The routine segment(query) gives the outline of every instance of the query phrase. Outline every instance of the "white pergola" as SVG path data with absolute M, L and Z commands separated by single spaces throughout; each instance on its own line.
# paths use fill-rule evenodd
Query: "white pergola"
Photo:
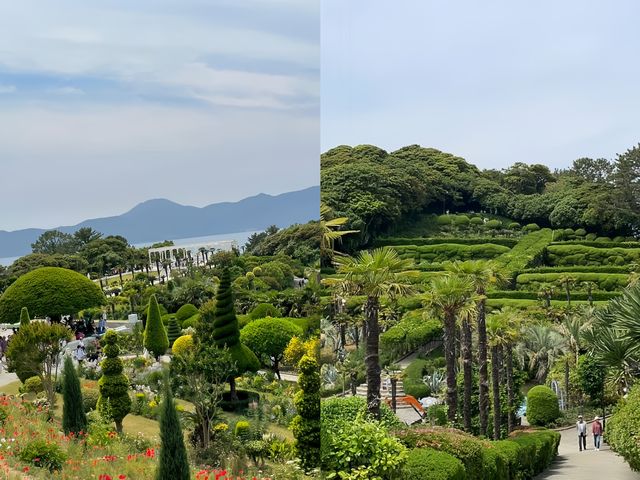
M 150 263 L 154 264 L 156 257 L 161 261 L 168 260 L 171 266 L 177 265 L 179 261 L 192 261 L 197 265 L 206 263 L 210 254 L 222 251 L 231 251 L 238 248 L 238 243 L 234 240 L 222 240 L 222 241 L 199 243 L 184 245 L 175 245 L 163 247 L 151 248 L 148 250 Z

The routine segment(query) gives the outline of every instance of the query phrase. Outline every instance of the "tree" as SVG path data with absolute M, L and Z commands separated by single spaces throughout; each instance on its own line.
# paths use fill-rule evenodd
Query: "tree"
M 6 355 L 9 362 L 9 370 L 19 372 L 35 374 L 40 378 L 46 394 L 51 412 L 56 403 L 55 386 L 55 373 L 58 368 L 59 357 L 62 350 L 61 343 L 71 339 L 73 334 L 67 327 L 59 324 L 50 324 L 43 322 L 33 322 L 21 327 L 8 344 Z
M 273 370 L 280 380 L 279 365 L 284 355 L 285 350 L 292 338 L 303 335 L 302 329 L 288 320 L 268 317 L 253 321 L 244 327 L 240 333 L 240 341 L 256 354 L 257 357 Z
M 0 298 L 0 321 L 7 323 L 15 323 L 20 317 L 22 307 L 27 307 L 31 315 L 38 319 L 48 316 L 54 321 L 60 320 L 61 315 L 75 313 L 84 309 L 103 305 L 106 300 L 99 286 L 80 273 L 57 267 L 43 267 L 25 274 L 8 287 Z
M 124 369 L 122 360 L 119 357 L 118 335 L 114 330 L 108 330 L 101 340 L 103 347 L 103 351 L 106 358 L 101 362 L 102 375 L 98 383 L 99 389 L 99 396 L 97 404 L 98 410 L 104 417 L 112 419 L 115 423 L 117 432 L 122 433 L 122 421 L 129 412 L 131 407 L 131 399 L 128 392 L 129 386 L 129 381 L 127 377 L 123 372 Z
M 74 236 L 57 230 L 51 230 L 45 232 L 31 245 L 33 253 L 54 254 L 74 254 L 78 249 L 79 245 Z
M 169 341 L 166 330 L 162 322 L 161 315 L 157 300 L 155 294 L 150 297 L 148 306 L 146 324 L 144 334 L 144 347 L 157 358 L 161 355 L 165 354 L 169 346 Z
M 456 379 L 456 319 L 467 317 L 475 312 L 477 302 L 479 298 L 474 294 L 474 286 L 467 276 L 445 275 L 432 280 L 426 300 L 427 304 L 438 318 L 442 318 L 444 325 L 444 346 L 447 375 L 447 396 L 448 418 L 450 422 L 455 422 L 458 401 Z
M 25 326 L 29 324 L 30 323 L 30 319 L 27 307 L 22 307 L 20 315 L 20 327 Z
M 572 173 L 584 181 L 590 183 L 603 183 L 608 182 L 613 171 L 613 164 L 608 160 L 604 158 L 595 159 L 585 157 L 574 160 L 571 169 Z
M 203 309 L 202 320 L 197 326 L 198 333 L 197 338 L 203 345 L 212 344 L 222 349 L 227 348 L 236 368 L 229 372 L 228 380 L 230 385 L 230 401 L 238 401 L 236 389 L 235 377 L 249 371 L 258 371 L 260 364 L 258 358 L 249 348 L 240 342 L 240 334 L 238 322 L 236 315 L 231 280 L 231 275 L 229 269 L 225 268 L 222 273 L 215 303 L 215 310 Z
M 604 413 L 605 401 L 605 383 L 607 372 L 606 365 L 602 364 L 600 360 L 592 355 L 586 355 L 581 357 L 578 366 L 578 376 L 581 390 L 588 395 L 593 400 L 598 402 L 603 411 L 603 420 L 605 417 Z
M 569 394 L 570 388 L 570 361 L 574 362 L 575 367 L 577 367 L 581 348 L 581 342 L 584 332 L 589 328 L 592 312 L 588 310 L 577 314 L 571 314 L 566 316 L 558 327 L 558 330 L 565 342 L 565 375 L 564 382 L 567 405 L 568 407 L 570 403 L 570 398 Z
M 560 334 L 550 326 L 542 325 L 533 325 L 525 329 L 522 336 L 523 342 L 518 345 L 518 353 L 522 359 L 527 361 L 529 370 L 534 372 L 535 376 L 538 381 L 544 382 L 550 369 L 553 365 L 564 353 L 564 340 Z
M 73 236 L 78 243 L 80 247 L 81 247 L 93 241 L 101 238 L 102 234 L 90 227 L 83 227 L 74 232 Z
M 413 291 L 411 285 L 405 282 L 407 272 L 411 265 L 410 261 L 401 259 L 394 249 L 376 249 L 372 251 L 361 251 L 356 258 L 348 257 L 340 257 L 337 261 L 337 272 L 343 277 L 339 279 L 326 279 L 325 283 L 333 286 L 338 294 L 351 295 L 364 295 L 366 299 L 364 307 L 366 327 L 366 354 L 365 358 L 367 385 L 367 400 L 369 412 L 377 419 L 380 415 L 380 399 L 381 370 L 379 359 L 379 340 L 380 332 L 379 321 L 380 297 L 387 296 L 394 298 L 408 294 Z
M 165 381 L 164 395 L 161 408 L 160 423 L 160 435 L 161 445 L 159 458 L 155 476 L 156 480 L 188 480 L 191 478 L 190 467 L 181 426 L 169 382 L 167 377 Z
M 343 236 L 359 232 L 356 230 L 341 230 L 342 227 L 348 223 L 348 218 L 344 217 L 332 218 L 332 211 L 330 207 L 321 202 L 320 211 L 320 220 L 322 233 L 321 246 L 321 259 L 325 259 L 330 264 L 335 254 L 335 244 L 341 242 Z
M 167 333 L 169 344 L 169 349 L 174 345 L 175 340 L 181 336 L 181 330 L 175 317 L 169 318 Z
M 489 392 L 487 351 L 486 312 L 486 300 L 485 293 L 487 287 L 504 282 L 504 275 L 496 264 L 482 260 L 474 260 L 462 262 L 456 262 L 447 266 L 448 270 L 458 275 L 466 276 L 472 283 L 477 296 L 475 313 L 478 344 L 479 396 L 479 410 L 480 432 L 486 434 L 488 425 L 489 403 Z M 465 381 L 470 385 L 470 379 Z
M 77 373 L 70 356 L 65 357 L 62 383 L 63 401 L 63 405 L 62 424 L 63 430 L 67 435 L 71 433 L 78 437 L 82 433 L 87 431 L 87 420 L 83 400 L 80 383 Z
M 567 274 L 564 274 L 557 280 L 559 285 L 563 286 L 566 292 L 567 306 L 570 307 L 571 305 L 571 295 L 570 291 L 571 287 L 576 281 L 575 277 Z
M 292 421 L 290 427 L 296 440 L 295 446 L 304 469 L 308 471 L 318 466 L 320 461 L 320 385 L 319 364 L 314 357 L 304 355 L 298 365 L 299 376 L 298 383 L 300 390 L 294 395 L 294 404 L 298 413 Z

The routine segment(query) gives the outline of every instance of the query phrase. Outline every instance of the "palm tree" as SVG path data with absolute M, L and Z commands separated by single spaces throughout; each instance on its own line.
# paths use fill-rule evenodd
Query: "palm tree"
M 584 281 L 580 284 L 587 290 L 589 306 L 593 308 L 593 289 L 597 287 L 597 283 L 590 281 Z
M 364 308 L 366 331 L 366 352 L 365 359 L 367 382 L 367 400 L 369 412 L 376 418 L 380 418 L 380 378 L 381 370 L 379 360 L 379 318 L 380 300 L 382 296 L 398 297 L 414 293 L 411 285 L 405 282 L 407 271 L 412 265 L 411 261 L 401 259 L 395 250 L 387 248 L 382 248 L 369 251 L 360 252 L 356 258 L 341 256 L 336 262 L 337 272 L 342 278 L 325 279 L 323 283 L 334 286 L 336 293 L 347 295 L 362 295 L 366 296 Z
M 570 364 L 570 360 L 574 360 L 577 369 L 581 346 L 581 342 L 583 334 L 590 325 L 593 314 L 593 309 L 589 308 L 578 313 L 572 314 L 565 317 L 562 322 L 557 328 L 565 342 L 565 362 L 564 383 L 567 402 L 567 407 L 570 399 L 569 394 Z
M 321 247 L 321 257 L 331 261 L 336 254 L 335 247 L 336 242 L 341 242 L 343 236 L 354 233 L 358 233 L 358 230 L 340 230 L 348 221 L 348 217 L 329 218 L 332 217 L 332 209 L 321 201 L 320 212 L 320 220 L 322 232 Z
M 570 292 L 571 286 L 575 283 L 576 279 L 572 276 L 567 274 L 564 274 L 557 279 L 558 284 L 564 287 L 566 294 L 567 304 L 570 308 L 571 302 L 571 296 Z
M 546 308 L 550 308 L 551 306 L 551 301 L 553 293 L 553 285 L 552 285 L 548 283 L 542 283 L 539 288 L 538 296 L 539 294 L 539 296 L 544 298 Z
M 565 342 L 563 338 L 553 327 L 545 325 L 532 325 L 523 331 L 523 341 L 518 346 L 517 351 L 521 359 L 528 364 L 528 369 L 535 372 L 535 376 L 538 381 L 544 382 L 553 364 L 564 354 L 565 346 Z
M 501 425 L 501 412 L 500 385 L 500 371 L 502 370 L 503 356 L 503 347 L 508 341 L 508 317 L 502 312 L 496 312 L 488 316 L 487 321 L 487 331 L 489 343 L 491 350 L 491 358 L 493 410 L 493 436 L 494 440 L 500 439 Z
M 430 291 L 427 295 L 426 302 L 435 315 L 443 319 L 444 327 L 444 345 L 447 376 L 447 396 L 448 416 L 449 422 L 454 422 L 456 417 L 457 403 L 456 364 L 456 318 L 467 318 L 475 312 L 479 298 L 474 292 L 474 285 L 468 277 L 455 275 L 445 275 L 433 279 L 430 286 Z
M 480 260 L 450 263 L 446 268 L 450 271 L 459 275 L 463 275 L 471 281 L 477 295 L 475 316 L 478 341 L 479 394 L 479 410 L 480 430 L 481 434 L 486 434 L 488 425 L 489 403 L 489 389 L 487 359 L 487 337 L 485 317 L 486 312 L 486 287 L 502 282 L 506 279 L 496 263 Z

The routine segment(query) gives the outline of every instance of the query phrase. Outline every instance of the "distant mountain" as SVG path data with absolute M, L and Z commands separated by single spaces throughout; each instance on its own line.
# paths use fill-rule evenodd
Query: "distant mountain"
M 214 203 L 204 207 L 184 206 L 166 199 L 152 199 L 139 204 L 129 211 L 121 215 L 87 220 L 73 226 L 63 226 L 56 229 L 71 234 L 81 227 L 90 227 L 105 235 L 122 235 L 131 243 L 138 243 L 230 233 L 262 230 L 271 225 L 283 227 L 296 223 L 304 223 L 319 218 L 320 187 L 316 186 L 302 190 L 276 195 L 261 194 L 235 202 Z M 8 232 L 0 230 L 0 257 L 10 257 L 24 255 L 31 252 L 31 244 L 44 232 L 51 229 L 32 228 Z

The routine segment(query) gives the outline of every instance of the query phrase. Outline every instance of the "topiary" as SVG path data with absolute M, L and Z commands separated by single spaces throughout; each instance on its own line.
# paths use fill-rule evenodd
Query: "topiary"
M 260 303 L 249 313 L 249 317 L 254 320 L 263 318 L 268 317 L 272 317 L 276 318 L 278 317 L 282 317 L 281 311 L 271 304 L 267 303 Z
M 437 224 L 443 226 L 447 225 L 451 225 L 453 222 L 453 216 L 451 215 L 441 215 L 437 217 Z
M 304 355 L 298 364 L 298 370 L 299 374 L 298 385 L 300 389 L 294 396 L 294 405 L 298 414 L 293 418 L 290 427 L 296 440 L 295 446 L 303 468 L 308 471 L 318 467 L 320 460 L 320 384 L 319 365 L 315 357 Z
M 283 357 L 285 349 L 293 337 L 302 335 L 303 330 L 289 321 L 281 318 L 261 318 L 250 323 L 246 327 L 242 329 L 240 337 L 242 343 L 245 345 L 260 358 L 265 366 L 272 368 L 275 373 L 279 376 L 279 365 Z
M 489 221 L 485 223 L 485 227 L 491 229 L 496 230 L 502 227 L 502 222 L 498 221 L 500 220 L 490 220 Z
M 575 235 L 578 237 L 586 237 L 587 233 L 588 232 L 584 229 L 580 228 L 580 229 L 575 230 Z
M 169 320 L 167 332 L 167 336 L 169 341 L 169 348 L 171 348 L 176 339 L 181 336 L 181 330 L 178 324 L 177 319 L 173 318 Z
M 241 420 L 236 423 L 234 430 L 234 435 L 243 440 L 248 440 L 250 436 L 251 426 L 249 422 L 245 420 Z
M 470 219 L 470 225 L 476 226 L 480 226 L 484 224 L 484 222 L 482 218 L 478 217 L 474 217 Z
M 402 471 L 402 479 L 407 480 L 423 480 L 427 478 L 430 480 L 466 480 L 466 474 L 464 466 L 460 460 L 445 452 L 439 451 L 429 448 L 418 448 L 410 451 Z
M 24 326 L 29 324 L 30 323 L 30 319 L 27 307 L 22 307 L 20 315 L 20 326 Z
M 158 306 L 157 300 L 155 295 L 151 295 L 149 302 L 145 329 L 144 334 L 144 347 L 156 357 L 156 358 L 165 353 L 169 347 L 169 342 L 167 333 L 161 319 L 160 310 Z
M 96 409 L 99 396 L 99 391 L 94 388 L 83 388 L 82 391 L 82 397 L 84 410 L 87 414 L 90 410 L 91 411 Z
M 182 324 L 182 329 L 193 328 L 195 328 L 197 324 L 200 320 L 200 315 L 199 313 L 185 320 Z
M 31 315 L 38 319 L 48 316 L 55 320 L 65 314 L 104 304 L 106 300 L 99 286 L 80 273 L 59 267 L 42 267 L 21 276 L 5 290 L 0 299 L 0 322 L 7 323 L 15 323 L 20 317 L 22 308 L 27 307 Z
M 184 335 L 177 338 L 174 342 L 172 348 L 172 352 L 174 355 L 183 356 L 194 348 L 194 341 L 192 335 Z
M 526 225 L 523 227 L 523 230 L 527 232 L 531 232 L 540 230 L 540 227 L 535 223 L 531 223 Z
M 62 424 L 63 430 L 67 435 L 71 433 L 77 435 L 87 431 L 87 421 L 79 379 L 71 357 L 67 356 L 64 361 L 63 378 L 63 386 L 62 390 L 63 396 L 63 407 Z
M 508 224 L 508 228 L 511 230 L 519 230 L 521 227 L 519 223 L 517 222 L 512 222 Z
M 193 305 L 189 303 L 180 307 L 176 313 L 175 312 L 175 317 L 181 326 L 184 321 L 193 316 L 199 313 L 198 308 Z
M 104 417 L 111 418 L 115 422 L 117 431 L 122 433 L 122 420 L 129 413 L 131 406 L 131 400 L 128 393 L 129 385 L 129 379 L 122 373 L 124 368 L 122 361 L 118 356 L 120 351 L 118 344 L 118 337 L 116 331 L 108 330 L 101 340 L 103 347 L 103 352 L 106 357 L 101 363 L 102 375 L 98 383 L 100 395 L 98 400 L 97 407 L 100 412 Z
M 28 378 L 23 382 L 25 383 L 18 388 L 21 393 L 34 393 L 36 394 L 44 391 L 44 387 L 41 378 L 36 375 Z
M 556 395 L 549 387 L 542 385 L 538 385 L 529 390 L 527 397 L 527 409 L 526 416 L 529 423 L 535 426 L 546 426 L 552 424 L 561 416 L 559 408 L 558 399 Z

